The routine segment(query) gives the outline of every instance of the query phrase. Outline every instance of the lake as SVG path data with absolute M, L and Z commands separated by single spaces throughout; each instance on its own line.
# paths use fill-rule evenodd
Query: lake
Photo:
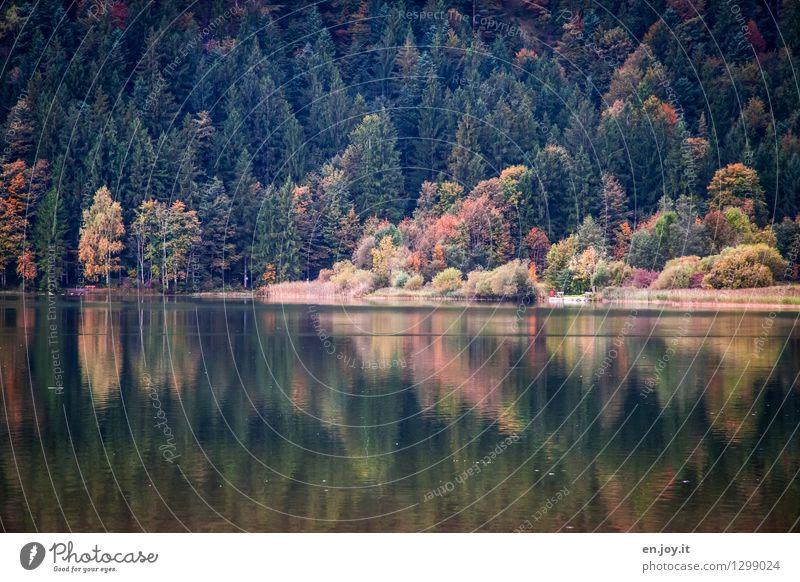
M 568 531 L 800 531 L 800 388 L 800 333 L 796 312 L 645 309 L 641 306 L 536 308 L 510 305 L 415 304 L 281 305 L 236 301 L 149 298 L 144 301 L 82 302 L 7 295 L 0 298 L 0 380 L 3 386 L 0 425 L 0 524 L 5 531 Z

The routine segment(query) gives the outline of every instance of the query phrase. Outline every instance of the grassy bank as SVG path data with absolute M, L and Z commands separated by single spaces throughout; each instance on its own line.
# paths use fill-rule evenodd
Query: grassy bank
M 435 301 L 515 301 L 514 297 L 484 298 L 478 299 L 467 296 L 460 291 L 440 292 L 429 286 L 413 290 L 404 288 L 390 287 L 381 288 L 373 291 L 366 290 L 362 287 L 341 289 L 331 282 L 308 281 L 302 282 L 286 282 L 272 285 L 257 292 L 254 296 L 273 301 L 297 302 L 302 301 L 341 301 L 364 300 Z M 219 295 L 215 293 L 202 295 Z
M 388 287 L 375 290 L 367 296 L 370 298 L 383 299 L 412 300 L 429 300 L 433 299 L 438 300 L 462 301 L 469 299 L 457 292 L 452 292 L 444 294 L 433 289 L 427 288 L 412 290 L 401 288 L 394 288 Z
M 751 305 L 800 306 L 800 285 L 794 284 L 751 289 L 722 290 L 712 289 L 687 289 L 661 290 L 626 288 L 608 288 L 603 291 L 602 298 L 604 302 L 631 302 L 685 304 L 689 303 L 706 304 L 719 306 L 730 305 L 742 306 Z

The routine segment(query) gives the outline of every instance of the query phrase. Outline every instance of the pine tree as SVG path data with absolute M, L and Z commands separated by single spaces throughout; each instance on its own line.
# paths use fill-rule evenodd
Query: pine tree
M 350 183 L 353 200 L 359 213 L 365 215 L 375 215 L 398 221 L 402 217 L 407 205 L 403 192 L 403 178 L 400 166 L 399 154 L 396 147 L 397 140 L 395 131 L 387 114 L 383 113 L 366 116 L 350 135 L 350 144 L 342 157 L 342 164 Z
M 294 202 L 295 185 L 288 180 L 278 188 L 272 185 L 263 191 L 263 205 L 256 224 L 255 242 L 253 252 L 253 273 L 261 279 L 265 273 L 274 273 L 277 281 L 291 280 L 300 274 L 299 240 L 297 235 L 295 213 L 305 211 L 301 208 L 296 208 Z
M 129 149 L 129 155 L 119 183 L 120 202 L 123 208 L 125 222 L 130 222 L 133 218 L 133 213 L 143 200 L 153 197 L 154 193 L 152 174 L 154 170 L 155 154 L 151 139 L 145 128 L 136 119 L 130 128 Z
M 300 180 L 305 177 L 306 169 L 306 161 L 307 153 L 306 140 L 303 128 L 293 115 L 288 118 L 285 130 L 283 136 L 283 153 L 281 157 L 283 161 L 283 178 L 287 177 L 293 180 Z
M 472 108 L 468 106 L 458 125 L 456 140 L 451 152 L 449 160 L 449 171 L 453 179 L 463 185 L 466 189 L 470 189 L 485 177 L 485 163 L 481 154 L 479 135 L 480 130 L 478 121 L 472 116 Z
M 231 202 L 225 191 L 224 186 L 218 178 L 214 178 L 211 182 L 206 185 L 201 192 L 201 199 L 199 211 L 199 217 L 202 225 L 203 235 L 200 245 L 198 256 L 201 269 L 207 270 L 211 278 L 217 276 L 224 281 L 226 272 L 230 269 L 232 264 L 236 263 L 241 259 L 237 253 L 235 242 L 237 237 L 235 227 L 231 218 Z
M 436 76 L 431 72 L 428 76 L 425 89 L 422 95 L 417 132 L 418 138 L 415 145 L 413 164 L 419 172 L 419 183 L 425 180 L 434 180 L 439 173 L 445 170 L 448 150 L 448 131 L 447 116 L 444 110 L 443 90 Z
M 202 110 L 197 113 L 191 120 L 191 138 L 190 142 L 194 148 L 196 153 L 196 161 L 198 169 L 202 178 L 209 178 L 208 172 L 212 169 L 213 163 L 213 151 L 216 129 L 208 111 Z
M 34 135 L 33 116 L 29 99 L 23 98 L 18 100 L 7 116 L 7 125 L 5 131 L 5 143 L 7 154 L 7 159 L 20 159 L 31 163 L 31 156 L 34 146 Z

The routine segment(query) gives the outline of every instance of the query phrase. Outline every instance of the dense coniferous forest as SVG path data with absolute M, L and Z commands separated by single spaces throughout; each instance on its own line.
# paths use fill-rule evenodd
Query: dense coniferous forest
M 800 96 L 795 60 L 800 48 L 800 5 L 797 1 L 667 0 L 412 2 L 337 0 L 315 3 L 275 3 L 258 0 L 177 2 L 32 0 L 4 2 L 0 16 L 2 155 L 0 177 L 0 270 L 5 288 L 48 289 L 92 284 L 183 291 L 264 287 L 277 282 L 323 278 L 354 286 L 365 276 L 369 287 L 419 287 L 433 281 L 439 291 L 455 290 L 463 283 L 476 295 L 506 292 L 489 274 L 505 270 L 507 282 L 523 271 L 561 290 L 580 292 L 602 285 L 651 285 L 661 276 L 661 286 L 757 287 L 792 278 L 800 209 Z

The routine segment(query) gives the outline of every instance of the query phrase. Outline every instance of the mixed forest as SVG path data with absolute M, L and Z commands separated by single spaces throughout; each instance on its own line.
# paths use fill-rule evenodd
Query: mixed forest
M 262 288 L 279 282 L 320 279 L 350 289 L 397 287 L 486 295 L 520 294 L 538 281 L 560 291 L 579 293 L 605 286 L 748 288 L 795 280 L 800 224 L 800 89 L 796 67 L 800 46 L 800 4 L 795 0 L 604 0 L 600 2 L 489 0 L 479 2 L 332 0 L 317 3 L 219 0 L 155 3 L 139 0 L 5 2 L 0 9 L 0 284 L 7 289 L 42 290 L 91 284 L 172 292 Z

